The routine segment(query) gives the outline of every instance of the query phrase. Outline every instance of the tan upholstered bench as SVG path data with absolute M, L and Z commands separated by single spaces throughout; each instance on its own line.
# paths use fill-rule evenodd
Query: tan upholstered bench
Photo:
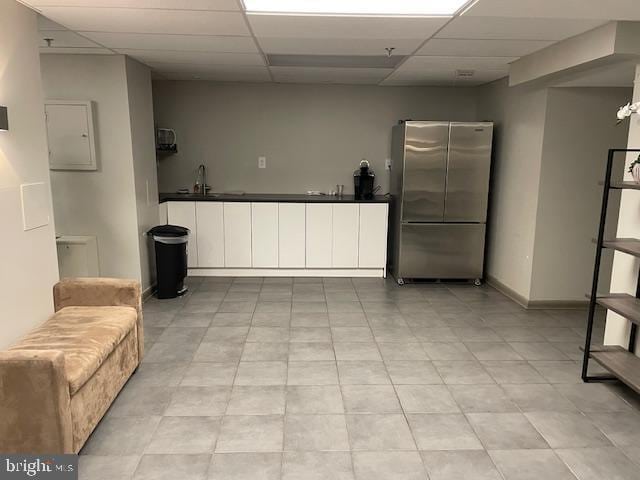
M 110 279 L 65 279 L 54 286 L 54 301 L 56 313 L 42 325 L 29 333 L 6 351 L 0 353 L 0 452 L 45 454 L 78 452 L 128 379 L 140 363 L 143 353 L 143 327 L 140 286 L 137 281 Z

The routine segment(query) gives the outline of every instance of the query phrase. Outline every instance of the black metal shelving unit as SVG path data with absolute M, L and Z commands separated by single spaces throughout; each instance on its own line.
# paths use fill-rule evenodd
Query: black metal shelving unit
M 598 232 L 592 288 L 590 296 L 590 301 L 582 370 L 582 378 L 584 382 L 604 381 L 617 379 L 623 382 L 640 394 L 640 358 L 635 355 L 637 328 L 640 323 L 640 270 L 638 274 L 635 296 L 627 294 L 615 294 L 599 295 L 597 292 L 602 254 L 604 249 L 609 249 L 621 252 L 640 258 L 640 239 L 630 238 L 617 238 L 608 240 L 604 239 L 609 197 L 612 190 L 640 190 L 640 184 L 633 182 L 612 182 L 612 172 L 617 153 L 639 153 L 640 149 L 609 149 L 604 184 L 599 228 Z M 627 349 L 619 346 L 591 346 L 594 318 L 597 305 L 620 315 L 631 322 L 630 336 Z M 588 369 L 590 359 L 594 360 L 604 367 L 611 375 L 589 376 Z M 626 158 L 622 154 L 616 158 Z

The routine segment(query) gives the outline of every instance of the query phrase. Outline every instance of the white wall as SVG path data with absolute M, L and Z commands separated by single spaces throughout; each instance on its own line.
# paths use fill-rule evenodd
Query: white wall
M 16 2 L 3 0 L 0 4 L 0 104 L 8 107 L 10 131 L 0 131 L 0 217 L 2 224 L 0 235 L 1 266 L 0 271 L 0 349 L 4 348 L 35 326 L 43 322 L 53 310 L 52 288 L 58 277 L 53 220 L 47 226 L 24 232 L 21 211 L 20 185 L 24 183 L 41 182 L 49 183 L 48 161 L 42 90 L 39 69 L 38 39 L 35 13 Z
M 625 148 L 627 137 L 628 125 L 617 125 L 615 119 L 617 108 L 627 102 L 633 92 L 627 88 L 550 88 L 548 97 L 535 237 L 530 301 L 574 300 L 582 303 L 591 288 L 595 247 L 592 239 L 597 236 L 601 206 L 602 188 L 599 184 L 604 178 L 608 148 Z M 601 265 L 601 285 L 606 289 L 610 281 L 612 256 L 608 253 Z M 608 239 L 616 232 L 617 219 L 613 214 L 608 223 Z M 611 196 L 610 211 L 617 212 L 619 196 Z
M 384 192 L 388 191 L 388 172 L 384 170 L 384 163 L 390 152 L 391 127 L 400 119 L 433 120 L 476 120 L 476 90 L 471 88 L 440 88 L 274 84 L 238 84 L 197 81 L 155 81 L 154 86 L 154 100 L 157 126 L 173 128 L 177 131 L 179 154 L 160 159 L 159 179 L 160 191 L 171 192 L 183 187 L 192 189 L 199 163 L 209 166 L 209 181 L 215 191 L 234 190 L 267 193 L 303 193 L 310 189 L 326 191 L 338 184 L 345 184 L 345 192 L 353 192 L 353 173 L 363 156 L 372 163 Z M 267 168 L 262 170 L 256 167 L 260 155 L 267 156 Z
M 51 171 L 52 191 L 57 233 L 68 235 L 93 235 L 97 237 L 100 271 L 100 276 L 141 279 L 141 267 L 138 237 L 136 199 L 134 187 L 134 174 L 128 93 L 124 56 L 90 55 L 42 55 L 42 74 L 45 97 L 51 99 L 93 100 L 95 104 L 98 167 L 98 171 Z
M 149 68 L 127 56 L 126 61 L 126 73 L 132 146 L 135 192 L 137 215 L 137 228 L 141 267 L 141 276 L 143 288 L 147 288 L 155 282 L 155 268 L 149 250 L 149 239 L 143 234 L 158 223 L 158 214 L 159 210 L 156 159 L 155 152 L 154 123 L 151 77 Z
M 507 287 L 518 296 L 528 300 L 530 294 L 540 175 L 547 97 L 547 90 L 527 87 L 508 87 L 505 79 L 480 88 L 479 117 L 495 122 L 494 151 L 488 232 L 486 273 L 489 278 Z

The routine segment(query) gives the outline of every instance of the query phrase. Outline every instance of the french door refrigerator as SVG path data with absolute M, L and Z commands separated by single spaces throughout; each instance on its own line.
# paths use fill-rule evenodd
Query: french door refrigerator
M 470 279 L 479 283 L 483 275 L 484 251 L 493 129 L 493 124 L 488 122 L 470 123 L 422 121 L 407 121 L 393 127 L 391 183 L 392 205 L 390 217 L 389 269 L 400 285 L 408 279 Z

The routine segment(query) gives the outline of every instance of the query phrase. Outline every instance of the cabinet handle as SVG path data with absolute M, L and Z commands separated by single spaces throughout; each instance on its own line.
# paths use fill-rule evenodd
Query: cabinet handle
M 87 134 L 83 134 L 81 135 L 83 138 L 87 138 L 89 136 Z

